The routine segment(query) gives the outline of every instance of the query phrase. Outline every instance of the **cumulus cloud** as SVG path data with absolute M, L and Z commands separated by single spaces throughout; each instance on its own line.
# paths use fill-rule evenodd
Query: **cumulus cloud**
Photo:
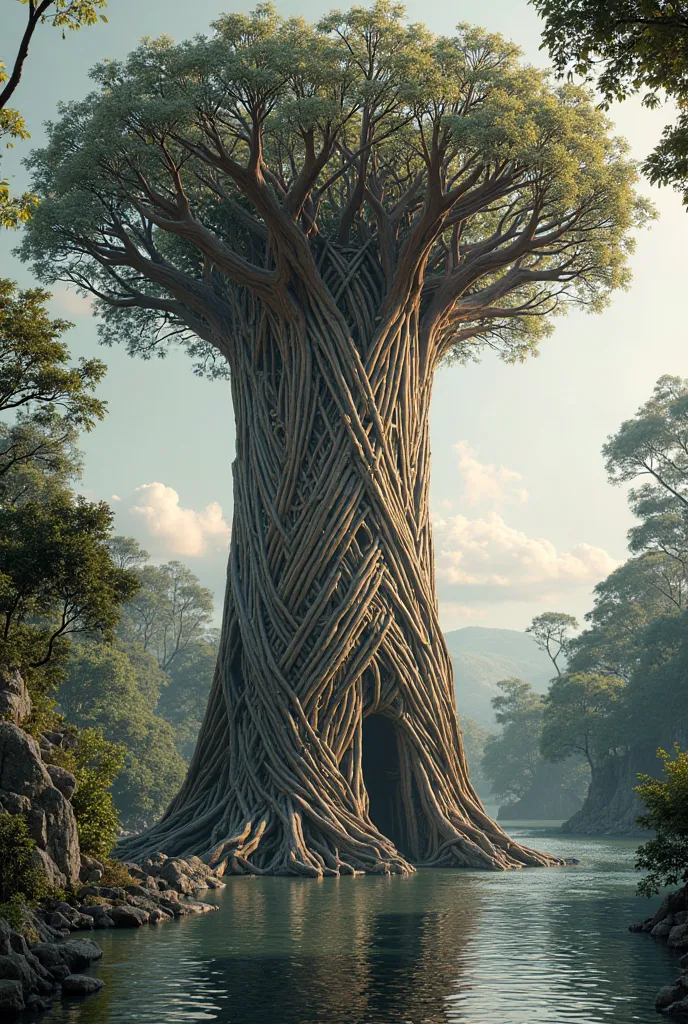
M 144 529 L 146 547 L 152 539 L 157 554 L 168 556 L 201 556 L 212 550 L 225 550 L 229 541 L 230 527 L 224 518 L 221 505 L 217 502 L 211 502 L 202 511 L 181 507 L 179 493 L 173 488 L 159 482 L 152 482 L 136 488 L 133 502 L 128 511 Z
M 523 483 L 523 477 L 519 472 L 505 467 L 480 462 L 476 453 L 464 439 L 453 445 L 458 455 L 458 465 L 462 483 L 462 496 L 471 506 L 484 503 L 499 504 L 506 502 L 524 503 L 528 498 L 528 492 Z
M 541 537 L 530 537 L 524 532 L 509 526 L 499 514 L 492 513 L 483 518 L 470 519 L 462 515 L 434 519 L 433 527 L 435 540 L 438 582 L 444 596 L 459 599 L 470 595 L 495 600 L 542 595 L 582 585 L 593 585 L 612 571 L 618 564 L 604 549 L 580 542 L 567 551 L 559 551 L 551 541 Z

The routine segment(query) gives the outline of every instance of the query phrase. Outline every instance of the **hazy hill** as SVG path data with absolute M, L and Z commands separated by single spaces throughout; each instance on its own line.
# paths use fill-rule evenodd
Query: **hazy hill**
M 549 659 L 539 651 L 530 635 L 513 630 L 479 627 L 467 627 L 444 634 L 453 661 L 455 686 L 459 714 L 467 716 L 486 726 L 495 726 L 490 701 L 498 692 L 496 682 L 509 677 L 517 677 L 529 682 L 537 692 L 544 692 L 554 672 Z

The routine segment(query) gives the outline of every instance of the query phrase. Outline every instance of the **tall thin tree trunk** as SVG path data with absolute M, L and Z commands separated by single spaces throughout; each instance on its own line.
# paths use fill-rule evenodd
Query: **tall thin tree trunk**
M 315 301 L 300 303 L 305 319 L 288 327 L 248 304 L 232 361 L 232 388 L 237 427 L 233 524 L 221 649 L 209 706 L 185 785 L 162 819 L 152 830 L 123 844 L 122 854 L 132 859 L 160 849 L 173 855 L 196 854 L 233 872 L 318 875 L 345 872 L 408 872 L 413 864 L 497 868 L 558 862 L 512 842 L 485 812 L 469 780 L 456 713 L 450 660 L 439 624 L 428 505 L 429 461 L 428 424 L 432 371 L 417 332 L 417 310 L 412 304 L 387 317 L 388 328 L 375 331 L 379 316 L 362 295 L 354 320 L 368 317 L 371 342 L 366 348 L 331 322 Z

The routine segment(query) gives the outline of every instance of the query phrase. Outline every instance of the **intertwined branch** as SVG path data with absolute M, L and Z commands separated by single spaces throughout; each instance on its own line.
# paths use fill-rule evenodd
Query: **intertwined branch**
M 449 660 L 439 627 L 428 511 L 428 418 L 433 372 L 444 356 L 466 357 L 487 343 L 508 359 L 524 358 L 547 328 L 545 316 L 569 302 L 596 308 L 624 281 L 629 227 L 643 215 L 633 193 L 634 172 L 584 93 L 568 87 L 554 92 L 539 73 L 519 66 L 516 51 L 501 39 L 464 27 L 450 40 L 404 24 L 400 8 L 381 0 L 372 9 L 332 15 L 317 26 L 281 20 L 270 6 L 220 19 L 212 36 L 176 47 L 167 40 L 146 43 L 123 65 L 112 63 L 94 72 L 100 91 L 65 109 L 46 150 L 32 158 L 36 188 L 43 198 L 23 248 L 44 277 L 62 277 L 99 298 L 107 335 L 148 356 L 169 341 L 186 343 L 211 375 L 229 366 L 237 428 L 234 519 L 222 648 L 205 724 L 187 781 L 163 820 L 150 833 L 125 843 L 125 853 L 196 852 L 237 872 L 409 871 L 411 862 L 499 867 L 554 861 L 512 843 L 486 815 L 469 782 L 456 717 Z M 393 721 L 400 759 L 399 808 L 405 836 L 402 852 L 371 822 L 362 761 L 362 721 L 375 712 Z

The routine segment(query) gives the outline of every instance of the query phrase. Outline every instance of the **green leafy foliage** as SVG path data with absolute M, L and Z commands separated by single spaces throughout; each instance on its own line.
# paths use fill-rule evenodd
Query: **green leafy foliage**
M 25 121 L 19 111 L 8 106 L 20 82 L 34 33 L 41 24 L 48 24 L 60 29 L 64 39 L 66 30 L 77 30 L 83 26 L 96 24 L 98 20 L 107 21 L 106 17 L 99 13 L 107 4 L 107 0 L 20 0 L 27 8 L 27 18 L 24 31 L 17 45 L 17 50 L 10 69 L 0 59 L 0 140 L 7 139 L 10 147 L 15 139 L 23 140 L 30 137 Z M 0 178 L 0 227 L 15 228 L 26 222 L 37 204 L 37 198 L 29 193 L 16 197 L 11 196 L 7 181 Z
M 554 770 L 545 761 L 541 750 L 545 703 L 545 698 L 534 692 L 529 683 L 516 679 L 508 679 L 498 684 L 503 693 L 492 700 L 495 716 L 502 727 L 501 732 L 488 738 L 483 755 L 482 772 L 495 795 L 511 803 L 523 800 L 530 801 L 536 814 L 542 805 L 556 803 L 558 796 L 581 800 L 588 783 L 587 769 L 583 770 L 580 754 L 574 750 L 556 759 L 562 766 Z
M 681 2 L 664 3 L 660 0 L 551 0 L 530 0 L 546 22 L 543 38 L 558 71 L 563 73 L 569 70 L 595 81 L 607 103 L 641 91 L 646 106 L 657 107 L 666 95 L 676 102 L 680 112 L 674 125 L 666 126 L 661 142 L 645 162 L 645 169 L 652 181 L 675 186 L 683 190 L 684 202 L 688 202 L 688 120 L 683 108 L 688 98 L 688 4 Z
M 114 515 L 105 503 L 94 504 L 66 493 L 45 501 L 32 500 L 18 506 L 0 507 L 0 621 L 3 625 L 0 640 L 0 660 L 5 664 L 38 669 L 60 654 L 68 637 L 78 633 L 96 633 L 110 637 L 118 620 L 120 604 L 133 595 L 138 585 L 134 574 L 112 565 L 106 545 Z
M 103 864 L 104 869 L 101 884 L 110 887 L 119 887 L 123 888 L 129 885 L 135 884 L 136 880 L 130 875 L 128 870 L 123 863 L 115 859 L 105 858 Z
M 161 814 L 183 781 L 186 766 L 175 746 L 176 735 L 173 727 L 156 712 L 160 694 L 168 683 L 154 658 L 137 645 L 124 645 L 119 641 L 109 647 L 98 642 L 82 642 L 74 645 L 66 668 L 65 677 L 57 693 L 58 707 L 68 720 L 81 729 L 97 729 L 123 752 L 123 762 L 112 790 L 115 803 L 125 823 L 132 827 L 150 823 Z
M 682 751 L 676 745 L 673 757 L 661 748 L 657 754 L 662 759 L 664 779 L 659 780 L 643 775 L 637 790 L 641 800 L 645 804 L 646 812 L 637 819 L 641 827 L 655 832 L 655 836 L 639 847 L 636 859 L 636 869 L 648 872 L 638 885 L 638 892 L 648 896 L 654 895 L 664 886 L 688 882 L 688 752 Z
M 516 679 L 507 679 L 497 684 L 503 694 L 491 700 L 497 721 L 502 727 L 501 733 L 492 736 L 486 743 L 482 764 L 482 772 L 496 795 L 509 800 L 517 800 L 525 794 L 534 781 L 538 765 L 541 760 L 539 749 L 543 712 L 543 701 L 541 696 L 533 692 L 529 683 Z
M 105 403 L 93 396 L 92 391 L 102 379 L 106 370 L 105 363 L 96 359 L 81 359 L 77 366 L 69 366 L 69 351 L 62 337 L 73 325 L 68 321 L 50 318 L 45 307 L 51 293 L 41 289 L 19 290 L 15 282 L 0 278 L 0 413 L 19 408 L 59 410 L 67 420 L 83 429 L 90 430 L 105 413 Z
M 71 801 L 77 824 L 80 848 L 83 852 L 98 858 L 106 858 L 114 846 L 119 824 L 119 817 L 115 807 L 111 790 L 113 783 L 124 763 L 125 748 L 106 740 L 99 730 L 87 728 L 78 731 L 75 746 L 66 749 L 56 748 L 52 755 L 53 761 L 71 772 L 77 780 L 77 787 Z
M 642 652 L 636 669 L 630 679 L 624 695 L 624 715 L 622 721 L 625 741 L 629 744 L 650 744 L 683 735 L 688 728 L 688 696 L 686 692 L 686 679 L 688 675 L 688 611 L 680 615 L 668 615 L 657 617 L 642 633 Z
M 175 742 L 180 753 L 187 761 L 191 758 L 206 708 L 216 668 L 219 646 L 219 630 L 208 630 L 202 637 L 186 647 L 172 662 L 167 671 L 167 683 L 161 693 L 158 713 L 174 726 Z M 478 723 L 473 723 L 479 731 Z
M 0 811 L 0 888 L 0 916 L 6 917 L 11 911 L 11 906 L 23 903 L 35 904 L 49 894 L 49 888 L 45 874 L 32 858 L 37 844 L 30 836 L 26 819 L 20 814 L 10 814 Z
M 134 570 L 138 583 L 138 589 L 132 600 L 127 603 L 120 621 L 119 633 L 126 641 L 140 643 L 145 651 L 153 655 L 163 671 L 170 669 L 175 661 L 203 641 L 207 634 L 213 614 L 212 592 L 201 586 L 197 577 L 185 566 L 177 561 L 158 566 L 141 564 L 147 557 L 146 553 L 135 549 L 136 542 L 131 538 L 113 538 L 119 557 L 133 564 L 132 559 L 138 559 L 138 567 Z
M 459 714 L 458 719 L 462 735 L 464 753 L 468 762 L 471 782 L 481 796 L 486 797 L 490 790 L 490 783 L 484 772 L 483 765 L 483 760 L 487 744 L 494 736 L 494 732 L 481 725 L 473 719 Z
M 568 84 L 554 90 L 540 71 L 520 65 L 516 48 L 499 36 L 462 25 L 452 37 L 435 36 L 420 24 L 405 24 L 401 6 L 379 0 L 371 7 L 333 13 L 316 24 L 280 17 L 272 4 L 261 4 L 253 13 L 221 16 L 210 34 L 176 46 L 169 38 L 147 40 L 123 62 L 110 61 L 93 70 L 96 90 L 82 102 L 66 105 L 50 132 L 49 146 L 30 157 L 40 202 L 21 250 L 43 280 L 66 280 L 97 296 L 104 315 L 103 341 L 118 340 L 145 357 L 165 350 L 167 343 L 186 345 L 201 372 L 222 373 L 224 350 L 217 340 L 226 330 L 231 303 L 228 288 L 246 288 L 268 304 L 281 298 L 280 274 L 267 269 L 265 242 L 278 222 L 301 225 L 303 242 L 347 247 L 353 238 L 373 240 L 388 278 L 438 184 L 432 167 L 441 162 L 447 211 L 460 199 L 467 204 L 465 217 L 447 218 L 427 256 L 427 294 L 437 312 L 446 307 L 443 354 L 470 359 L 487 344 L 508 360 L 523 360 L 549 330 L 547 316 L 573 305 L 597 311 L 614 289 L 627 286 L 631 227 L 646 222 L 650 208 L 633 192 L 636 173 L 622 142 L 609 138 L 609 124 L 584 91 Z M 484 245 L 496 251 L 468 279 L 470 302 L 459 312 L 458 263 L 477 261 Z M 457 268 L 456 279 L 447 280 L 447 260 Z M 268 244 L 273 258 L 281 259 L 281 247 Z
M 550 659 L 557 674 L 561 674 L 560 659 L 565 659 L 570 638 L 568 633 L 578 628 L 578 623 L 575 617 L 564 613 L 546 612 L 534 618 L 525 633 L 531 633 L 536 644 Z
M 543 756 L 549 761 L 558 762 L 575 755 L 584 757 L 593 772 L 602 760 L 615 751 L 616 745 L 612 723 L 613 716 L 624 688 L 623 681 L 613 676 L 589 673 L 566 673 L 553 680 L 544 701 L 544 720 L 540 745 Z
M 0 415 L 5 418 L 0 424 L 0 505 L 13 505 L 46 492 L 64 489 L 80 471 L 80 456 L 75 443 L 80 429 L 90 430 L 105 414 L 105 404 L 92 394 L 105 374 L 105 365 L 97 359 L 82 360 L 76 365 L 70 365 L 69 352 L 62 338 L 71 325 L 67 321 L 49 318 L 46 305 L 50 294 L 40 289 L 21 290 L 11 281 L 0 279 Z

